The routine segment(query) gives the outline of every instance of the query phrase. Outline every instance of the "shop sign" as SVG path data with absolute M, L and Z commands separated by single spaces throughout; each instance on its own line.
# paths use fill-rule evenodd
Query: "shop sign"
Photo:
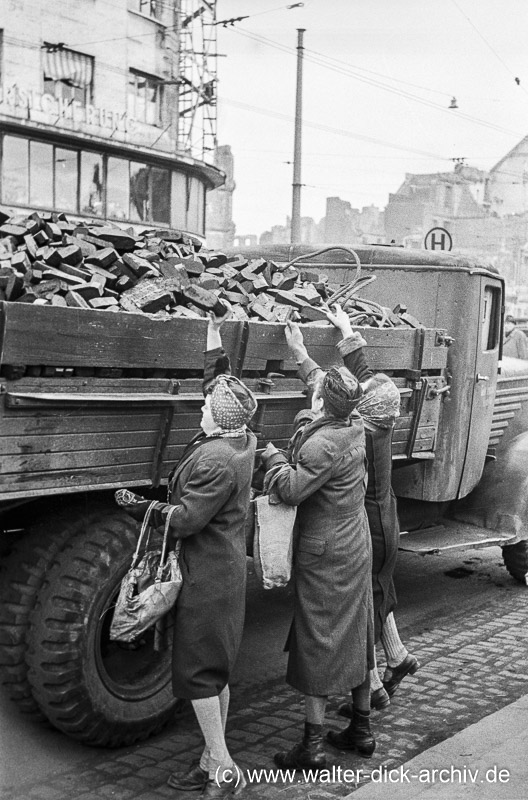
M 120 112 L 114 109 L 99 108 L 92 105 L 84 106 L 80 101 L 59 99 L 48 93 L 38 93 L 32 90 L 22 89 L 15 84 L 5 89 L 0 87 L 0 112 L 10 115 L 54 126 L 63 124 L 67 127 L 81 128 L 85 126 L 98 129 L 103 136 L 103 131 L 126 135 L 134 132 L 136 127 L 134 120 L 130 119 L 125 112 Z

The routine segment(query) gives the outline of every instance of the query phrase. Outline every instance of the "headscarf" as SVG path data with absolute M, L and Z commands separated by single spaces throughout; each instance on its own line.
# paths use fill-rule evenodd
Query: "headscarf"
M 383 373 L 377 373 L 368 382 L 357 408 L 360 414 L 366 422 L 380 428 L 391 428 L 395 420 L 400 414 L 400 395 L 399 391 L 391 379 Z
M 358 381 L 346 367 L 332 367 L 324 376 L 320 392 L 326 411 L 338 418 L 345 418 L 349 416 L 357 406 L 362 394 L 362 390 Z
M 239 379 L 230 375 L 224 374 L 218 376 L 207 390 L 211 397 L 211 412 L 214 422 L 224 431 L 234 431 L 241 428 L 248 423 L 256 411 L 257 403 L 255 396 Z

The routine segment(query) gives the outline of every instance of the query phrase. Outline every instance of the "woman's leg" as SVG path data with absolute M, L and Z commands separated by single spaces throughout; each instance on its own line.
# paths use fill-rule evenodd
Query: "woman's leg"
M 200 762 L 200 766 L 208 772 L 210 778 L 214 779 L 219 768 L 228 769 L 234 765 L 226 745 L 221 710 L 221 704 L 219 696 L 191 700 L 192 705 L 205 741 L 205 749 L 202 757 L 207 763 Z
M 275 762 L 279 767 L 292 769 L 303 768 L 322 768 L 326 766 L 326 755 L 323 743 L 323 726 L 327 701 L 327 696 L 305 695 L 305 709 L 306 719 L 304 727 L 304 734 L 302 740 L 289 751 L 276 753 L 274 757 Z
M 383 688 L 383 684 L 379 675 L 377 663 L 375 649 L 374 651 L 374 667 L 370 671 L 370 689 L 371 693 Z
M 376 744 L 370 729 L 370 675 L 368 672 L 364 682 L 352 690 L 352 711 L 351 722 L 347 728 L 339 732 L 329 731 L 326 737 L 328 742 L 339 749 L 355 751 L 366 758 L 371 757 L 375 749 Z
M 201 730 L 205 741 L 205 746 L 198 764 L 193 764 L 187 771 L 177 771 L 170 775 L 168 783 L 172 788 L 183 791 L 205 789 L 207 784 L 209 792 L 219 790 L 217 784 L 209 785 L 211 781 L 217 781 L 224 782 L 223 774 L 230 781 L 233 770 L 235 776 L 239 777 L 239 771 L 229 753 L 225 740 L 225 728 L 229 702 L 229 689 L 226 684 L 220 695 L 191 701 Z
M 226 683 L 226 685 L 218 697 L 220 706 L 220 713 L 222 728 L 225 734 L 226 725 L 230 696 L 229 686 Z M 200 759 L 200 768 L 205 771 L 209 771 L 209 767 L 210 751 L 206 743 Z
M 323 725 L 324 723 L 327 700 L 327 696 L 321 696 L 305 695 L 305 706 L 306 722 L 318 725 Z
M 393 612 L 387 615 L 382 629 L 381 638 L 381 642 L 386 656 L 388 667 L 394 667 L 398 665 L 405 659 L 408 654 L 407 650 L 400 638 Z
M 382 630 L 381 641 L 386 654 L 387 666 L 384 676 L 383 683 L 385 689 L 390 697 L 395 693 L 398 686 L 405 676 L 409 674 L 415 674 L 420 665 L 416 657 L 408 653 L 407 649 L 401 641 L 393 614 L 391 612 L 387 617 Z

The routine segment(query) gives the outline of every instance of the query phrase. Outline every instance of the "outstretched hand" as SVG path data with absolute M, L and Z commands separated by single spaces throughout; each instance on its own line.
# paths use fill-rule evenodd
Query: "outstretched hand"
M 218 331 L 222 325 L 230 316 L 232 312 L 232 305 L 225 300 L 220 301 L 227 309 L 225 313 L 221 316 L 216 315 L 213 310 L 208 312 L 207 313 L 209 325 L 213 330 Z
M 334 304 L 332 307 L 333 310 L 328 310 L 326 313 L 327 318 L 334 326 L 340 330 L 344 338 L 351 336 L 353 332 L 350 320 L 347 313 L 344 310 L 339 304 Z
M 303 360 L 308 357 L 308 354 L 304 342 L 303 336 L 299 324 L 291 321 L 287 321 L 285 327 L 285 334 L 288 346 L 295 357 L 299 360 Z

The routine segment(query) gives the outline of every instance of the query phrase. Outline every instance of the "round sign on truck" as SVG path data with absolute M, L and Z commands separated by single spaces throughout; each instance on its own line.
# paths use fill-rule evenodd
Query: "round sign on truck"
M 452 249 L 453 243 L 451 235 L 448 230 L 442 227 L 434 227 L 428 231 L 424 239 L 424 245 L 425 249 L 432 250 L 451 251 Z

